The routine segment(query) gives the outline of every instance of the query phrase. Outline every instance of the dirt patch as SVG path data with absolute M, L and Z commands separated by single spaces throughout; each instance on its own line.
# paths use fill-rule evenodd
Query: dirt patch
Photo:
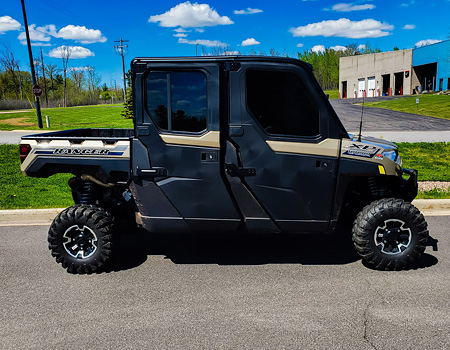
M 8 119 L 0 120 L 0 124 L 7 124 L 17 126 L 23 126 L 27 127 L 30 126 L 34 126 L 35 124 L 29 122 L 28 118 L 22 117 L 24 118 L 10 118 Z

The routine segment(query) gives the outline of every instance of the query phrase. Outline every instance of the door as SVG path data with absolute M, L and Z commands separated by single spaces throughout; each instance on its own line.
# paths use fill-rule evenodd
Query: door
M 358 98 L 360 98 L 365 97 L 364 92 L 365 94 L 365 79 L 363 78 L 358 80 Z
M 280 229 L 287 231 L 304 231 L 325 230 L 328 224 L 333 197 L 338 153 L 340 147 L 339 128 L 334 122 L 328 102 L 311 74 L 302 67 L 293 64 L 285 65 L 286 69 L 274 68 L 268 63 L 248 64 L 244 62 L 239 70 L 230 73 L 230 136 L 239 151 L 239 158 L 245 174 L 245 184 Z
M 137 81 L 141 86 L 136 89 L 136 93 L 141 95 L 142 103 L 135 103 L 143 108 L 136 114 L 143 119 L 137 121 L 138 138 L 148 151 L 148 162 L 151 169 L 141 169 L 138 175 L 151 180 L 146 189 L 141 189 L 142 197 L 147 197 L 148 203 L 145 207 L 152 207 L 157 215 L 145 208 L 147 219 L 154 222 L 164 222 L 157 227 L 163 226 L 179 230 L 179 220 L 184 220 L 191 230 L 235 230 L 240 223 L 241 219 L 231 199 L 221 174 L 221 159 L 223 155 L 220 146 L 219 111 L 219 69 L 215 63 L 163 63 L 151 62 Z M 161 210 L 163 203 L 173 206 L 166 218 Z M 153 193 L 162 193 L 165 198 L 159 199 Z M 142 152 L 133 156 L 142 157 Z M 179 214 L 175 219 L 174 210 Z
M 347 99 L 347 81 L 344 81 L 340 84 L 342 84 L 342 94 L 341 98 L 345 99 L 346 97 Z
M 368 97 L 375 97 L 375 77 L 369 77 L 368 80 L 368 90 L 369 92 Z

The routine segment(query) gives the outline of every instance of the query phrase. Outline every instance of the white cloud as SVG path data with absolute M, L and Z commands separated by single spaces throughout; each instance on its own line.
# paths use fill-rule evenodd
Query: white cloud
M 90 69 L 90 67 L 86 66 L 82 66 L 84 67 L 72 67 L 67 70 L 69 71 L 86 71 Z
M 412 24 L 408 24 L 404 26 L 403 29 L 408 30 L 412 30 L 416 28 L 416 26 Z
M 415 46 L 416 47 L 421 47 L 430 45 L 435 44 L 443 41 L 441 40 L 432 39 L 428 39 L 426 40 L 422 40 L 416 43 Z
M 208 4 L 200 4 L 196 3 L 192 4 L 188 1 L 175 6 L 163 14 L 151 16 L 148 21 L 154 23 L 159 23 L 160 26 L 165 27 L 176 27 L 178 26 L 186 28 L 193 27 L 200 27 L 222 25 L 228 25 L 234 23 L 228 16 L 220 16 L 215 9 L 211 8 Z
M 359 11 L 364 10 L 370 10 L 375 8 L 376 6 L 372 4 L 355 5 L 354 3 L 338 3 L 331 8 L 332 11 L 343 12 Z
M 304 44 L 300 43 L 299 43 L 295 46 L 300 48 L 304 46 Z
M 248 7 L 247 9 L 241 10 L 236 10 L 235 9 L 234 14 L 239 15 L 254 14 L 258 13 L 262 13 L 264 11 L 260 9 L 256 9 Z
M 366 45 L 365 44 L 361 44 L 358 46 L 358 50 L 365 50 L 366 49 Z
M 16 20 L 9 16 L 3 16 L 1 17 L 0 18 L 0 34 L 3 34 L 8 31 L 19 30 L 20 30 L 21 26 L 21 24 Z
M 415 1 L 416 0 L 412 0 L 408 3 L 402 3 L 400 6 L 404 7 L 408 7 L 414 5 Z
M 337 45 L 329 48 L 332 50 L 337 51 L 345 51 L 347 48 L 345 46 L 339 45 Z
M 308 25 L 290 29 L 290 31 L 294 37 L 319 36 L 332 37 L 330 36 L 339 37 L 352 38 L 356 39 L 361 38 L 374 38 L 386 36 L 391 34 L 389 31 L 394 29 L 394 26 L 387 23 L 383 23 L 372 19 L 367 19 L 359 21 L 352 21 L 346 18 L 342 18 L 338 20 L 328 20 L 320 22 L 308 24 Z
M 244 46 L 248 46 L 257 45 L 261 43 L 253 38 L 249 38 L 247 39 L 243 41 L 242 41 L 241 45 Z
M 86 48 L 80 46 L 66 46 L 68 47 L 71 51 L 70 59 L 78 59 L 85 58 L 91 56 L 96 56 L 93 52 Z M 65 45 L 64 45 L 50 51 L 49 54 L 50 57 L 59 58 L 61 58 L 61 49 L 62 51 L 64 47 L 66 47 Z
M 79 42 L 83 44 L 87 44 L 99 42 L 105 42 L 108 40 L 103 36 L 101 30 L 89 29 L 84 26 L 67 25 L 59 30 L 56 36 L 60 38 L 73 40 Z
M 205 30 L 202 28 L 195 28 L 195 31 L 201 33 L 203 33 Z
M 312 49 L 311 47 L 311 51 L 316 53 L 320 53 L 325 51 L 325 49 L 324 45 L 315 45 Z
M 180 38 L 184 38 L 188 36 L 188 34 L 182 33 L 179 33 L 175 34 L 172 36 Z
M 221 41 L 215 40 L 188 40 L 183 38 L 179 38 L 178 41 L 178 43 L 194 45 L 198 45 L 197 44 L 208 47 L 224 47 L 228 46 L 228 44 L 220 42 Z
M 37 42 L 31 42 L 31 46 L 42 47 L 40 46 L 45 47 L 54 46 L 51 43 Z M 21 41 L 22 46 L 23 45 L 27 45 L 26 39 L 25 41 Z
M 178 33 L 187 33 L 192 31 L 188 30 L 187 30 L 183 28 L 177 28 L 173 30 Z
M 54 36 L 56 32 L 56 29 L 54 25 L 48 25 L 41 27 L 36 27 L 35 23 L 28 26 L 28 30 L 29 28 L 30 41 L 39 42 L 47 42 L 47 46 L 49 45 L 48 43 L 51 39 L 51 36 Z M 26 45 L 27 43 L 26 38 L 26 34 L 25 32 L 21 32 L 18 37 L 19 41 L 20 39 L 21 44 Z M 33 46 L 37 46 L 36 43 L 32 43 Z

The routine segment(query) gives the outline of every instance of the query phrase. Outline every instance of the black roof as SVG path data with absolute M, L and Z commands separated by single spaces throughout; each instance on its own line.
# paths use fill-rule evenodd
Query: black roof
M 225 62 L 229 61 L 240 62 L 264 62 L 283 63 L 287 63 L 299 65 L 305 65 L 312 69 L 312 66 L 308 63 L 299 60 L 294 58 L 285 57 L 267 56 L 250 56 L 228 55 L 223 55 L 221 56 L 200 56 L 178 57 L 137 57 L 132 60 L 131 64 L 147 63 L 154 62 Z

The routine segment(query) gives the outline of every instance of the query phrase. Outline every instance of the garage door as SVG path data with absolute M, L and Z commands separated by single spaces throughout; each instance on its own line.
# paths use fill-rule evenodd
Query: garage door
M 365 79 L 363 78 L 358 80 L 358 96 L 359 98 L 364 97 L 365 85 Z
M 375 89 L 375 77 L 369 77 L 368 80 L 368 92 L 367 96 L 370 97 L 374 97 L 376 96 Z

